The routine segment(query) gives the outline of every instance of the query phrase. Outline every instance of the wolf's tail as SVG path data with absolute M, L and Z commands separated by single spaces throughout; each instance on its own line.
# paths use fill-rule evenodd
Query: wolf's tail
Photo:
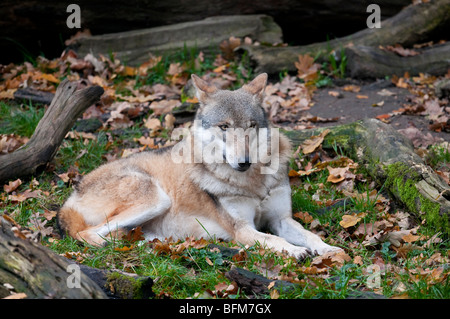
M 78 213 L 75 209 L 68 207 L 63 206 L 58 212 L 57 217 L 57 223 L 61 236 L 65 236 L 68 235 L 75 238 L 76 234 L 84 230 L 88 227 L 82 215 Z

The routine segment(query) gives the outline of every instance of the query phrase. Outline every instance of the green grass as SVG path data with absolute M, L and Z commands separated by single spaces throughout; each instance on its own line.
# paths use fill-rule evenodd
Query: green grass
M 0 101 L 0 134 L 15 134 L 21 136 L 31 137 L 37 125 L 42 117 L 44 113 L 44 108 L 33 106 L 30 102 L 28 105 L 12 106 L 12 104 L 8 104 L 3 101 Z
M 104 162 L 103 156 L 107 153 L 106 144 L 107 146 L 107 138 L 105 132 L 100 132 L 95 140 L 89 140 L 86 142 L 81 138 L 70 140 L 65 140 L 59 150 L 55 158 L 55 162 L 57 163 L 59 170 L 66 172 L 71 166 L 77 166 L 81 174 L 82 173 L 88 173 Z

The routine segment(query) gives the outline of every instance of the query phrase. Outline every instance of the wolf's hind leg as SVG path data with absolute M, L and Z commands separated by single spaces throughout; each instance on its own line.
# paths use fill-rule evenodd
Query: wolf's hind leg
M 128 202 L 121 206 L 124 208 L 119 208 L 105 220 L 105 222 L 88 228 L 79 232 L 76 236 L 77 239 L 86 241 L 97 246 L 105 243 L 109 236 L 117 235 L 132 228 L 143 225 L 146 222 L 160 215 L 169 210 L 171 203 L 170 198 L 156 182 L 155 185 L 156 194 L 154 192 L 150 198 L 140 198 L 139 203 Z

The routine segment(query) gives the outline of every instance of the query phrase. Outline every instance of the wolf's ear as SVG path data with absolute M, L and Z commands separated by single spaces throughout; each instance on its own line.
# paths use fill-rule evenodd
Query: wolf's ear
M 242 88 L 248 92 L 254 95 L 259 99 L 262 100 L 264 91 L 267 81 L 268 76 L 267 73 L 263 73 L 259 75 L 249 83 L 243 86 Z
M 209 95 L 217 91 L 217 87 L 210 85 L 205 81 L 196 75 L 192 73 L 191 77 L 193 84 L 196 89 L 196 96 L 200 103 L 205 103 Z

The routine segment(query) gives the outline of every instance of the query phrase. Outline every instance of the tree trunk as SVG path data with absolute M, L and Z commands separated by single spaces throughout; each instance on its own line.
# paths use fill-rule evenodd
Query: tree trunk
M 6 297 L 10 294 L 5 285 L 12 286 L 13 291 L 17 293 L 25 293 L 27 298 L 57 298 L 80 299 L 93 298 L 98 299 L 106 298 L 105 293 L 88 277 L 83 272 L 79 272 L 79 288 L 75 285 L 70 288 L 68 282 L 73 283 L 70 276 L 76 273 L 67 266 L 71 265 L 62 257 L 42 245 L 36 244 L 28 240 L 17 237 L 12 230 L 12 225 L 2 216 L 0 216 L 0 298 Z
M 337 144 L 359 164 L 364 166 L 372 178 L 410 211 L 440 230 L 450 234 L 450 187 L 415 153 L 411 142 L 389 125 L 374 119 L 365 119 L 353 123 L 332 127 L 326 127 L 331 130 L 325 137 L 323 147 L 331 149 L 333 145 Z M 292 141 L 295 146 L 299 145 L 305 140 L 314 135 L 320 134 L 325 128 L 304 131 L 288 131 L 284 132 Z
M 300 46 L 276 47 L 252 46 L 242 46 L 239 50 L 248 52 L 251 59 L 255 64 L 257 73 L 264 72 L 271 74 L 278 74 L 281 70 L 294 71 L 296 70 L 294 63 L 297 61 L 300 54 L 309 54 L 314 57 L 317 56 L 323 56 L 332 50 L 339 52 L 343 48 L 351 46 L 372 46 L 374 47 L 398 44 L 405 46 L 410 46 L 414 44 L 427 41 L 431 34 L 440 29 L 444 30 L 450 26 L 450 0 L 436 0 L 427 3 L 423 3 L 415 5 L 410 5 L 394 16 L 381 22 L 381 28 L 377 29 L 364 29 L 351 35 L 324 42 Z
M 55 155 L 64 137 L 74 124 L 76 120 L 86 109 L 100 98 L 104 91 L 101 87 L 95 86 L 76 91 L 78 85 L 65 79 L 58 87 L 54 99 L 36 128 L 34 133 L 28 143 L 12 153 L 0 156 L 0 182 L 10 179 L 32 174 L 39 168 L 47 164 Z

